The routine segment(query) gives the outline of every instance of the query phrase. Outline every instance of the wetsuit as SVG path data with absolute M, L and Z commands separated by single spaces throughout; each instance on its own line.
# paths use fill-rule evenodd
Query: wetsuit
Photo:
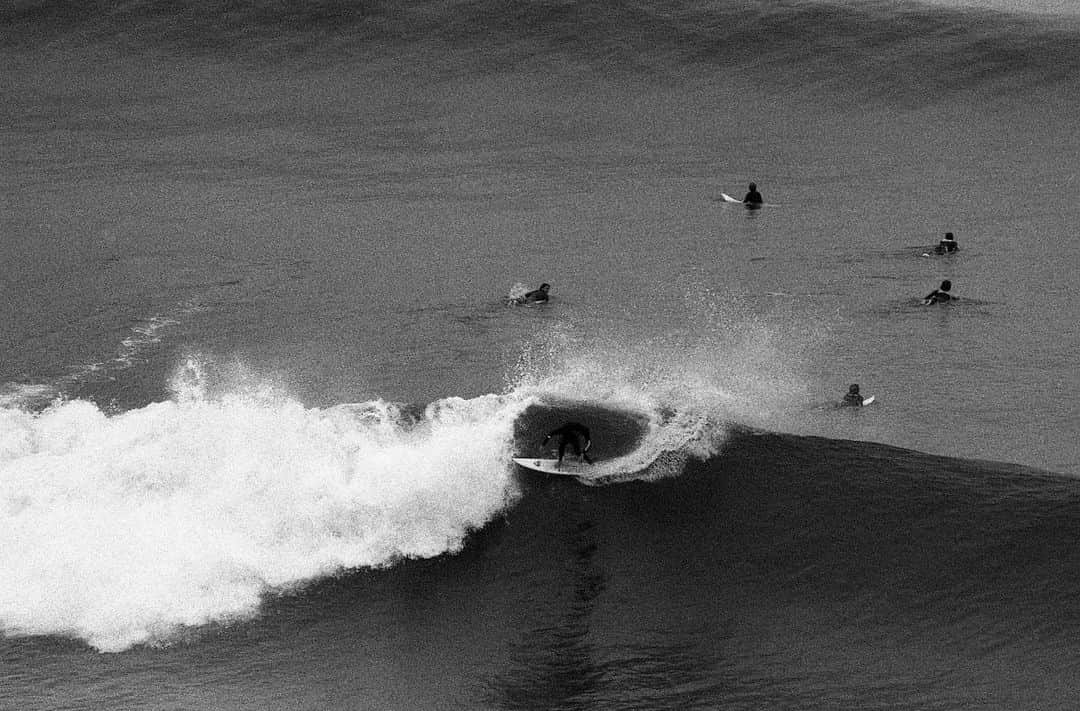
M 849 392 L 843 397 L 842 405 L 847 406 L 861 406 L 863 402 L 861 394 L 854 392 Z
M 586 453 L 591 445 L 591 438 L 589 429 L 580 423 L 574 422 L 569 422 L 545 435 L 542 447 L 553 437 L 559 437 L 558 461 L 561 465 L 567 447 L 572 448 L 575 454 L 588 463 L 593 463 Z
M 763 202 L 763 198 L 759 191 L 754 190 L 749 192 L 748 192 L 744 198 L 743 202 L 748 205 L 761 205 Z
M 924 303 L 928 304 L 932 304 L 948 302 L 954 298 L 947 292 L 939 290 L 935 290 L 928 295 L 924 300 Z

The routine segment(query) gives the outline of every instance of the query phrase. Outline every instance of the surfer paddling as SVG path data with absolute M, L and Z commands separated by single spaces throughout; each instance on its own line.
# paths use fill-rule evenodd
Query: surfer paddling
M 591 438 L 589 429 L 580 423 L 574 422 L 569 422 L 548 433 L 541 444 L 542 448 L 553 438 L 558 438 L 558 461 L 557 466 L 561 466 L 566 451 L 568 447 L 582 460 L 589 464 L 593 463 L 586 453 L 591 445 Z
M 526 293 L 522 295 L 510 299 L 508 303 L 515 304 L 538 304 L 547 303 L 549 299 L 550 284 L 546 283 L 542 283 L 538 289 Z
M 950 280 L 944 280 L 939 287 L 926 296 L 923 301 L 923 305 L 930 305 L 940 303 L 945 303 L 956 298 L 950 294 L 951 284 Z

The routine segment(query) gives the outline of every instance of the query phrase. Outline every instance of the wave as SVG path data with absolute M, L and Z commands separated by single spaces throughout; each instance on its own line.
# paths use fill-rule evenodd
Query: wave
M 522 475 L 511 463 L 512 455 L 533 455 L 545 432 L 565 419 L 585 420 L 594 431 L 595 485 L 679 476 L 691 460 L 705 460 L 721 451 L 732 421 L 764 422 L 806 387 L 767 327 L 740 313 L 738 326 L 718 328 L 715 312 L 686 334 L 627 340 L 594 332 L 587 340 L 555 328 L 524 348 L 504 391 L 470 398 L 448 397 L 419 407 L 380 400 L 308 408 L 263 378 L 196 356 L 187 356 L 172 376 L 169 399 L 117 413 L 84 400 L 55 400 L 42 410 L 10 402 L 0 410 L 0 615 L 0 628 L 8 635 L 64 634 L 106 651 L 171 641 L 188 629 L 246 619 L 258 614 L 265 599 L 353 569 L 391 567 L 406 559 L 435 557 L 459 552 L 471 535 L 514 507 L 522 495 Z M 152 340 L 159 335 L 156 322 L 134 331 Z M 715 310 L 717 299 L 701 296 Z
M 467 536 L 513 505 L 521 493 L 510 458 L 516 450 L 532 445 L 546 424 L 564 415 L 588 419 L 609 458 L 602 471 L 609 475 L 657 476 L 652 463 L 666 453 L 688 454 L 687 444 L 704 436 L 693 417 L 641 410 L 643 400 L 616 399 L 604 404 L 566 399 L 564 390 L 531 384 L 501 395 L 442 399 L 421 408 L 381 401 L 309 409 L 264 383 L 215 385 L 203 362 L 190 357 L 174 374 L 172 399 L 113 415 L 84 400 L 58 401 L 38 412 L 8 406 L 0 411 L 0 626 L 7 635 L 63 635 L 77 638 L 102 651 L 120 651 L 136 644 L 166 643 L 188 628 L 249 618 L 257 613 L 264 598 L 349 569 L 391 566 L 403 559 L 433 557 L 461 550 Z M 664 474 L 677 473 L 668 461 Z
M 739 530 L 740 556 L 770 560 L 782 548 L 797 566 L 768 574 L 792 587 L 838 568 L 876 570 L 880 546 L 916 526 L 921 547 L 954 556 L 932 542 L 964 540 L 966 547 L 1013 545 L 1034 521 L 1072 520 L 1066 510 L 1078 495 L 1071 480 L 1012 466 L 947 459 L 879 445 L 773 433 L 743 424 L 769 405 L 758 396 L 773 387 L 738 373 L 734 348 L 723 361 L 734 373 L 725 385 L 708 385 L 703 372 L 652 369 L 626 344 L 620 351 L 525 350 L 517 382 L 501 394 L 445 398 L 420 407 L 380 400 L 309 408 L 256 377 L 226 382 L 199 359 L 189 357 L 173 374 L 171 399 L 112 415 L 85 400 L 58 401 L 38 413 L 12 406 L 0 410 L 0 630 L 8 636 L 55 635 L 76 638 L 101 651 L 119 651 L 143 644 L 169 644 L 199 629 L 249 620 L 282 594 L 301 593 L 316 581 L 458 553 L 481 531 L 508 516 L 534 522 L 549 519 L 529 511 L 585 496 L 615 517 L 647 504 L 679 513 L 679 526 L 703 527 L 687 540 L 726 540 Z M 598 467 L 594 487 L 516 471 L 509 458 L 535 452 L 546 429 L 570 417 L 590 423 Z M 892 554 L 920 566 L 923 555 L 896 543 Z M 555 497 L 530 495 L 549 486 Z M 543 531 L 514 534 L 528 541 Z
M 42 409 L 14 400 L 0 406 L 0 631 L 7 635 L 56 635 L 76 638 L 102 651 L 118 651 L 142 644 L 168 644 L 196 629 L 253 619 L 272 600 L 358 569 L 393 569 L 413 559 L 453 556 L 498 521 L 540 504 L 529 493 L 546 485 L 592 498 L 630 489 L 635 506 L 685 490 L 686 501 L 716 500 L 716 491 L 746 502 L 746 513 L 767 510 L 781 492 L 786 509 L 824 513 L 844 503 L 833 527 L 851 511 L 908 510 L 916 504 L 934 516 L 932 491 L 945 481 L 949 497 L 966 496 L 975 508 L 994 506 L 993 486 L 1010 505 L 1022 495 L 1023 477 L 997 473 L 976 484 L 956 486 L 955 462 L 882 447 L 767 433 L 792 429 L 792 410 L 804 414 L 815 388 L 802 371 L 814 358 L 814 343 L 829 337 L 827 324 L 784 313 L 757 315 L 744 303 L 703 289 L 686 293 L 685 324 L 668 323 L 654 336 L 637 327 L 631 339 L 615 324 L 582 334 L 566 323 L 551 324 L 522 347 L 502 392 L 409 405 L 381 400 L 309 408 L 260 375 L 191 355 L 176 366 L 167 400 L 119 412 L 79 399 L 55 400 Z M 584 421 L 593 430 L 595 470 L 588 486 L 521 473 L 509 462 L 513 456 L 538 456 L 543 433 L 569 419 Z M 170 326 L 166 319 L 151 319 L 132 328 L 147 348 Z M 125 372 L 130 354 L 121 341 L 116 373 Z M 729 501 L 727 516 L 749 516 Z

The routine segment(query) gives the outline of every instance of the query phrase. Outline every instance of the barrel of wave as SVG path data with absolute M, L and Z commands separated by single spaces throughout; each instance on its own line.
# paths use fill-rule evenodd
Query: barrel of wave
M 579 422 L 590 429 L 591 445 L 588 451 L 592 464 L 583 463 L 569 448 L 565 453 L 563 465 L 555 474 L 568 474 L 585 484 L 606 484 L 639 479 L 651 479 L 680 474 L 689 457 L 703 458 L 712 453 L 710 424 L 704 418 L 681 412 L 664 410 L 642 411 L 603 402 L 550 397 L 539 399 L 524 410 L 515 422 L 514 433 L 515 457 L 537 459 L 557 457 L 557 441 L 543 444 L 546 434 L 568 422 Z M 527 460 L 524 467 L 535 469 Z

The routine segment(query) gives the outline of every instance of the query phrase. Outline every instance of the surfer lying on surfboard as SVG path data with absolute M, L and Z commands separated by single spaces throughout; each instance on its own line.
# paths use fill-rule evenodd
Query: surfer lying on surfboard
M 557 466 L 561 466 L 566 449 L 570 447 L 582 460 L 589 464 L 593 463 L 586 453 L 591 445 L 591 438 L 589 429 L 578 422 L 569 422 L 548 433 L 541 444 L 542 448 L 553 438 L 558 438 L 558 462 Z
M 546 283 L 542 283 L 538 289 L 523 294 L 518 296 L 508 296 L 507 302 L 512 305 L 539 304 L 547 303 L 549 299 L 550 284 Z
M 923 301 L 924 305 L 929 305 L 939 303 L 944 303 L 956 298 L 949 293 L 951 286 L 951 281 L 945 279 L 941 284 L 940 288 L 935 290 L 926 296 Z

